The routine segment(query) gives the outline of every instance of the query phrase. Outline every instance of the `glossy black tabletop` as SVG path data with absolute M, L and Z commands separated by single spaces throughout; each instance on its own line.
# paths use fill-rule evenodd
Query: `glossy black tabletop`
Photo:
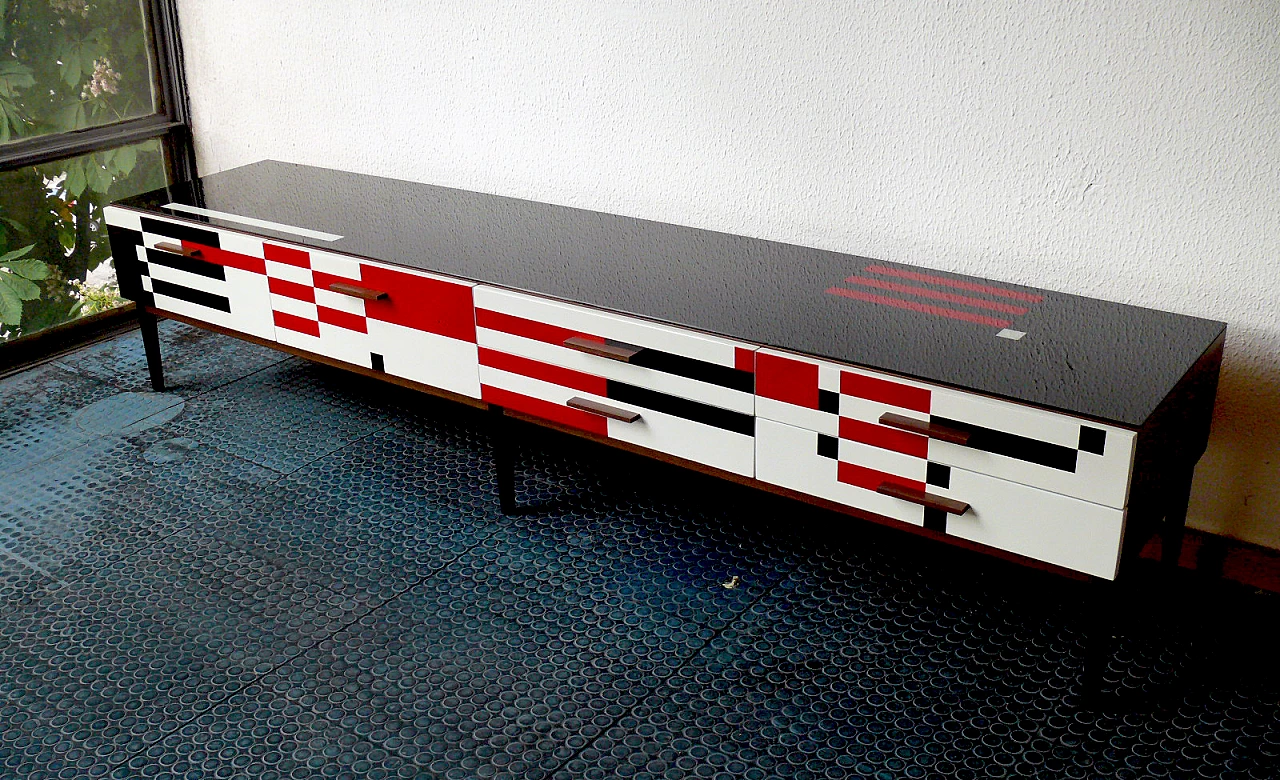
M 342 252 L 637 315 L 748 341 L 869 367 L 1135 427 L 1140 426 L 1192 365 L 1225 331 L 1220 322 L 810 248 L 505 197 L 271 161 L 257 163 L 125 200 L 118 204 L 268 236 L 319 249 Z M 162 208 L 175 203 L 342 235 L 338 241 L 325 241 Z

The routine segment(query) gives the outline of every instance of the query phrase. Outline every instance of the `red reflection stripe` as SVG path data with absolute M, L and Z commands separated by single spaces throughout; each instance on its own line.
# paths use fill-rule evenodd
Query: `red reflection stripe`
M 924 288 L 865 277 L 851 276 L 844 281 L 870 287 L 895 292 L 981 308 L 1013 315 L 1023 315 L 1029 310 L 1025 307 Z
M 1012 322 L 983 315 L 966 312 L 895 298 L 836 287 L 826 289 L 826 293 L 894 307 L 901 308 L 948 318 L 1003 328 L 1008 327 Z
M 975 283 L 961 280 L 878 265 L 872 265 L 865 268 L 864 272 L 892 276 L 932 284 L 938 284 L 964 290 L 1031 302 L 1036 303 L 1043 301 L 1043 296 L 1035 294 Z

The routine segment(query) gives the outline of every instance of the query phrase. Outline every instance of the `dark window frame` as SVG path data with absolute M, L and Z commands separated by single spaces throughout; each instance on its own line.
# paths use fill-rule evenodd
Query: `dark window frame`
M 0 145 L 0 173 L 153 139 L 160 139 L 173 181 L 178 182 L 193 179 L 198 174 L 190 122 L 190 106 L 176 0 L 145 0 L 145 8 L 155 47 L 160 113 L 77 131 L 35 137 Z M 0 344 L 0 375 L 15 368 L 38 362 L 80 345 L 136 326 L 137 312 L 131 303 L 117 309 L 75 320 Z

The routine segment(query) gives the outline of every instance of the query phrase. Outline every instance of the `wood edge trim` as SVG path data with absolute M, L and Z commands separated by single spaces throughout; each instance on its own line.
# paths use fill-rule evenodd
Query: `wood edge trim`
M 890 482 L 882 482 L 876 489 L 877 493 L 913 503 L 931 509 L 935 509 L 956 515 L 963 515 L 969 511 L 970 506 L 966 503 L 920 491 Z
M 615 342 L 600 342 L 578 336 L 574 336 L 563 340 L 562 346 L 584 353 L 621 362 L 628 363 L 645 349 L 643 347 Z
M 388 293 L 384 291 L 340 282 L 333 282 L 328 285 L 329 291 L 362 299 L 367 301 L 371 301 L 385 299 L 389 297 Z
M 928 421 L 924 421 L 890 412 L 885 412 L 878 420 L 879 424 L 941 441 L 966 446 L 970 437 L 970 432 L 951 428 Z
M 567 407 L 588 413 L 627 423 L 632 423 L 641 419 L 641 414 L 596 402 L 589 399 L 575 396 L 564 403 Z

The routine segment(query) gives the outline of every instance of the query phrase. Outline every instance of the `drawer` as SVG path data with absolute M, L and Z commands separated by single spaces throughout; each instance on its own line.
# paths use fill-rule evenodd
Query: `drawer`
M 183 266 L 187 284 L 196 284 L 201 274 L 234 276 L 242 290 L 231 314 L 242 325 L 228 324 L 229 317 L 185 301 L 178 304 L 156 293 L 156 308 L 245 332 L 305 351 L 476 398 L 480 395 L 471 283 L 233 231 L 121 211 L 114 217 L 128 229 L 138 228 L 145 246 L 180 243 L 184 250 L 199 251 L 199 260 L 152 248 L 146 250 L 152 262 L 142 265 L 142 286 L 149 290 L 156 285 L 147 276 L 173 276 L 169 266 Z
M 753 347 L 667 326 L 479 285 L 475 293 L 482 399 L 599 435 L 649 448 L 746 476 L 753 474 L 754 390 Z M 638 420 L 626 422 L 567 405 L 575 398 L 641 415 Z M 610 346 L 622 349 L 616 359 L 595 354 Z
M 109 206 L 106 214 L 114 261 L 122 295 L 145 305 L 267 340 L 275 339 L 268 283 L 263 259 L 234 252 L 241 248 L 232 238 L 225 241 L 233 251 L 211 250 L 222 245 L 224 237 L 216 230 L 139 214 Z M 156 248 L 158 244 L 200 246 L 203 250 L 200 260 Z
M 920 471 L 930 464 L 959 468 L 1118 509 L 1125 508 L 1136 435 L 1134 431 L 867 370 L 761 348 L 757 354 L 757 416 L 807 429 L 840 440 L 860 443 L 860 451 L 887 455 L 896 462 L 914 458 Z
M 855 462 L 862 444 L 848 440 L 834 440 L 816 431 L 760 418 L 756 420 L 756 479 L 872 513 L 1106 579 L 1115 577 L 1124 527 L 1125 511 L 956 467 L 923 464 L 916 471 L 895 471 L 892 459 L 863 461 L 877 464 L 879 469 Z M 965 514 L 950 514 L 876 491 L 885 481 L 970 505 Z

